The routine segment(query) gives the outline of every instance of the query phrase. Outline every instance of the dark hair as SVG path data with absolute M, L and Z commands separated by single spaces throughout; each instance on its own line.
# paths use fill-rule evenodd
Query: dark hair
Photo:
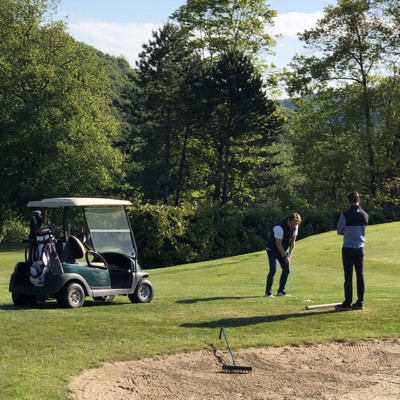
M 290 213 L 287 218 L 290 221 L 294 221 L 294 219 L 299 226 L 300 224 L 302 220 L 301 221 L 301 216 L 297 213 Z
M 353 191 L 348 194 L 348 199 L 351 204 L 352 204 L 356 203 L 360 201 L 360 197 L 358 192 L 357 191 Z

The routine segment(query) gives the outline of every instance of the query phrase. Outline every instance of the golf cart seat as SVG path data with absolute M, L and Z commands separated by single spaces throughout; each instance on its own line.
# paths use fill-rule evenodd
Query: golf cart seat
M 131 257 L 127 255 L 122 253 L 110 252 L 105 252 L 100 254 L 107 262 L 110 271 L 114 271 L 130 273 L 136 270 L 135 264 Z
M 101 255 L 91 250 L 85 248 L 84 244 L 75 236 L 69 236 L 63 252 L 63 258 L 66 263 L 73 264 L 77 263 L 76 259 L 81 259 L 86 256 L 87 266 L 93 267 L 107 269 L 108 267 L 107 263 Z M 90 262 L 89 255 L 93 255 L 93 260 Z

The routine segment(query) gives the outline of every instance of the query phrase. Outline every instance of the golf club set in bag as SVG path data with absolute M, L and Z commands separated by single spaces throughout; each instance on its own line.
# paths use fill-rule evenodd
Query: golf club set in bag
M 62 266 L 55 248 L 56 239 L 54 237 L 50 228 L 42 228 L 42 224 L 43 220 L 41 212 L 42 211 L 36 210 L 32 212 L 31 217 L 29 240 L 29 246 L 26 251 L 27 251 L 26 258 L 29 264 L 29 279 L 32 285 L 37 286 L 44 286 L 45 276 L 49 269 L 55 275 L 62 273 Z

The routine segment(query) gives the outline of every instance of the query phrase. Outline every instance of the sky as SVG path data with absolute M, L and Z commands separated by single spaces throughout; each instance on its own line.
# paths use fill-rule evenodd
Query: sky
M 57 16 L 67 23 L 69 34 L 79 41 L 88 44 L 105 53 L 115 56 L 124 56 L 133 68 L 143 45 L 151 39 L 152 31 L 157 30 L 168 21 L 169 16 L 182 5 L 186 3 L 186 0 L 60 0 Z M 277 54 L 269 60 L 281 68 L 287 65 L 295 53 L 301 53 L 302 45 L 295 34 L 315 26 L 316 21 L 322 17 L 324 7 L 336 4 L 336 0 L 266 0 L 270 7 L 278 12 L 278 16 L 275 22 L 275 27 L 269 32 L 283 35 L 274 50 Z

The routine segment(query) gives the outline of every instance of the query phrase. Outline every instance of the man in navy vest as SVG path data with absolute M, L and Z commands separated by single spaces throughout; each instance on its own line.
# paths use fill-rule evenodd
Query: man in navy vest
M 344 302 L 335 308 L 341 310 L 362 309 L 363 307 L 365 286 L 364 281 L 363 267 L 364 261 L 364 253 L 365 233 L 368 222 L 368 214 L 361 209 L 360 204 L 360 195 L 355 191 L 349 193 L 348 198 L 350 205 L 350 209 L 341 214 L 337 226 L 337 233 L 344 236 L 343 241 L 342 254 L 342 258 L 344 273 L 344 294 L 345 298 Z M 353 265 L 356 273 L 357 289 L 357 301 L 352 305 L 353 295 L 352 283 L 353 277 Z
M 265 297 L 273 297 L 272 292 L 272 287 L 277 268 L 277 263 L 278 261 L 282 269 L 277 295 L 282 296 L 286 295 L 285 288 L 290 271 L 290 260 L 294 248 L 299 226 L 301 222 L 301 218 L 299 214 L 295 213 L 291 213 L 285 218 L 275 224 L 267 240 L 267 253 L 269 261 L 269 272 L 267 277 Z

